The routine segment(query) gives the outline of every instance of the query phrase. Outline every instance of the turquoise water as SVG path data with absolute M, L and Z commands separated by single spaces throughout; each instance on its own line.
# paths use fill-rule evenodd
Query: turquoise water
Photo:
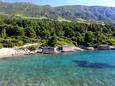
M 0 86 L 115 86 L 115 51 L 88 51 L 84 52 L 73 52 L 69 53 L 53 54 L 40 55 L 24 56 L 19 58 L 1 59 L 0 60 Z

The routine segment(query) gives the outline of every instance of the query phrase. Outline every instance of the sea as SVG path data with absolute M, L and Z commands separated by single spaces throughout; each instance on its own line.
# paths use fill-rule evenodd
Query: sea
M 20 57 L 6 58 L 0 59 L 0 86 L 115 86 L 115 51 L 113 50 L 107 50 L 103 51 L 92 51 L 74 52 L 70 52 L 55 54 L 40 54 L 25 56 Z

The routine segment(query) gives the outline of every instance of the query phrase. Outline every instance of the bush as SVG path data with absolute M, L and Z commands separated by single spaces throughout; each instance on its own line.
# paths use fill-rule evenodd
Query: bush
M 3 43 L 3 46 L 6 47 L 14 47 L 16 45 L 13 43 Z
M 18 42 L 17 46 L 21 46 L 25 43 L 22 41 L 18 41 Z
M 109 39 L 108 41 L 110 45 L 115 45 L 115 39 Z
M 3 42 L 4 39 L 2 38 L 0 38 L 0 43 Z
M 57 45 L 59 45 L 64 46 L 62 45 L 71 46 L 75 46 L 75 43 L 73 43 L 70 41 L 66 39 L 61 39 L 61 38 L 57 41 Z M 77 43 L 76 44 L 77 46 Z
M 3 42 L 2 42 L 4 47 L 9 47 L 20 46 L 24 43 L 23 42 L 15 39 L 13 38 L 6 38 L 8 39 L 4 39 Z
M 31 38 L 25 37 L 23 37 L 22 40 L 24 43 L 29 43 L 38 42 L 38 39 Z
M 39 47 L 37 46 L 30 46 L 26 48 L 29 49 L 31 51 L 33 51 L 37 49 Z
M 3 48 L 3 46 L 1 42 L 0 44 L 0 48 Z

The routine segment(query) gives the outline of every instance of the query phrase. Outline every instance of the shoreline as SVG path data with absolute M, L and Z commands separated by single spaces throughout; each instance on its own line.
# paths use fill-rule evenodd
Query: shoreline
M 94 50 L 98 51 L 96 50 L 115 50 L 115 47 L 105 48 L 105 47 L 102 49 L 102 46 L 100 49 L 91 47 L 86 47 L 85 49 L 75 46 L 72 47 L 68 46 L 62 46 L 62 50 L 60 51 L 55 50 L 59 48 L 55 47 L 47 47 L 40 49 L 39 48 L 34 50 L 30 50 L 25 47 L 22 49 L 20 48 L 22 47 L 18 48 L 20 47 L 15 48 L 17 47 L 13 48 L 1 48 L 0 51 L 0 59 L 5 58 L 12 58 L 12 57 L 16 58 L 22 56 L 28 55 L 43 54 L 49 54 L 58 53 L 69 52 L 82 51 L 80 52 L 85 51 L 96 51 Z
M 41 54 L 48 54 L 59 53 L 63 53 L 63 51 L 62 51 L 56 52 L 54 51 L 50 53 L 44 53 L 43 50 L 44 49 L 40 49 L 32 50 L 32 51 L 26 48 L 20 49 L 22 48 L 1 48 L 0 51 L 0 59 L 3 58 L 10 58 L 14 57 L 14 58 L 22 56 L 29 55 Z M 70 52 L 79 51 L 83 51 L 85 50 L 80 48 L 73 46 L 75 47 L 71 47 L 73 48 L 68 51 L 64 51 L 65 52 Z M 69 48 L 71 48 L 70 46 Z M 49 49 L 48 51 L 50 51 Z M 48 48 L 49 48 L 49 47 L 48 46 Z
M 22 56 L 27 56 L 31 55 L 42 54 L 47 55 L 44 53 L 24 53 L 26 54 L 21 53 L 15 54 L 4 54 L 0 52 L 0 59 L 11 58 L 20 58 Z M 86 51 L 103 51 L 101 50 L 83 50 Z M 84 52 L 82 51 L 69 51 L 72 52 Z M 62 53 L 69 53 L 67 52 L 59 52 Z M 51 54 L 55 54 L 53 53 L 48 53 Z M 1 52 L 1 48 L 0 50 Z M 109 50 L 110 50 L 110 49 L 109 48 Z M 17 52 L 18 52 L 18 51 L 17 50 Z M 58 53 L 57 52 L 57 54 L 58 54 Z
M 9 48 L 3 48 L 1 49 L 0 50 L 0 60 L 2 58 L 6 58 L 17 57 L 27 55 L 31 55 L 34 54 L 32 55 L 37 54 L 37 52 L 28 50 L 29 49 L 23 49 L 25 50 L 21 49 Z

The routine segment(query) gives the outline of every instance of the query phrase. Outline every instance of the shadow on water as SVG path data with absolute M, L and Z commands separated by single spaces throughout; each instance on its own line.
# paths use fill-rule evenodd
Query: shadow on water
M 77 66 L 87 68 L 102 69 L 103 67 L 103 69 L 106 68 L 115 68 L 115 66 L 105 63 L 97 63 L 86 61 L 73 60 L 72 63 L 73 61 L 76 65 Z

